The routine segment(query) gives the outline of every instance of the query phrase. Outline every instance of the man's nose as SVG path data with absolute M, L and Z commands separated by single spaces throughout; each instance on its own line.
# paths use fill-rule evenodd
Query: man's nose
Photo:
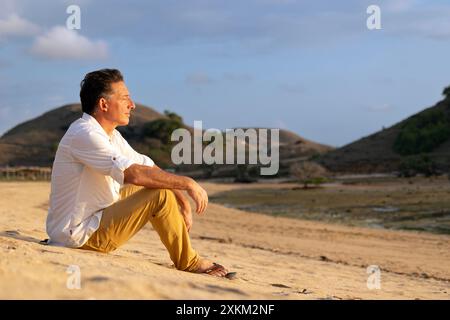
M 135 101 L 130 100 L 130 106 L 131 110 L 134 110 L 136 107 L 135 103 L 133 102 Z

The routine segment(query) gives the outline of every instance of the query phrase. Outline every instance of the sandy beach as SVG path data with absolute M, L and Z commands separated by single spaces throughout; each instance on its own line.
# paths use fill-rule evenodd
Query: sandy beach
M 201 255 L 226 266 L 231 270 L 238 272 L 238 279 L 230 280 L 178 271 L 172 267 L 168 254 L 149 224 L 127 244 L 110 254 L 104 254 L 73 249 L 42 245 L 38 242 L 46 237 L 45 224 L 50 186 L 49 182 L 0 182 L 0 299 L 7 299 L 450 299 L 450 236 L 416 232 L 396 231 L 345 226 L 258 214 L 229 208 L 211 202 L 204 216 L 194 216 L 194 225 L 191 233 L 193 245 Z M 367 268 L 370 264 L 380 267 L 380 289 L 369 289 Z M 202 183 L 210 195 L 225 190 L 246 187 L 236 184 Z M 67 270 L 76 266 L 80 269 L 81 289 L 69 289 L 66 283 L 72 275 Z

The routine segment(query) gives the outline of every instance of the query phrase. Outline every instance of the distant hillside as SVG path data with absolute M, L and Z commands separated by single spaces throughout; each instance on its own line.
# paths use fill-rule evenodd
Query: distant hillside
M 36 118 L 20 124 L 5 133 L 0 139 L 0 166 L 42 166 L 47 167 L 52 165 L 57 147 L 59 142 L 71 123 L 82 116 L 80 104 L 69 104 L 49 111 Z M 146 106 L 137 104 L 137 108 L 133 111 L 129 125 L 118 129 L 133 148 L 139 152 L 148 155 L 153 158 L 160 167 L 175 167 L 170 159 L 171 147 L 167 140 L 167 131 L 172 131 L 174 123 L 191 131 L 192 128 L 184 124 L 182 118 L 175 114 L 171 113 L 162 114 Z M 286 173 L 290 162 L 327 152 L 333 148 L 320 144 L 307 140 L 292 132 L 285 130 L 280 130 L 280 159 L 282 172 Z M 211 166 L 203 165 L 180 165 L 176 169 L 183 172 L 196 172 L 199 177 L 211 176 Z M 237 166 L 231 165 L 223 167 L 223 171 L 217 170 L 217 166 L 213 169 L 219 176 L 232 176 Z
M 329 169 L 336 172 L 357 173 L 382 173 L 399 171 L 407 167 L 425 166 L 437 171 L 446 172 L 450 171 L 450 99 L 447 95 L 447 98 L 424 110 L 392 126 L 351 143 L 321 156 L 317 161 Z
M 333 147 L 311 141 L 304 138 L 293 132 L 283 129 L 279 129 L 279 170 L 276 176 L 280 177 L 284 177 L 290 174 L 290 167 L 293 163 L 313 158 L 330 151 L 334 149 Z M 197 176 L 205 178 L 236 177 L 241 182 L 248 182 L 247 179 L 251 180 L 261 178 L 260 174 L 259 165 L 219 165 L 181 165 L 176 168 L 183 172 L 196 172 Z M 268 131 L 268 155 L 273 158 L 270 148 L 272 144 L 271 140 L 271 136 Z M 240 127 L 235 129 L 255 129 L 257 133 L 261 129 L 271 130 L 271 128 Z M 225 143 L 225 133 L 223 133 L 223 140 Z M 266 176 L 263 178 L 272 178 L 272 176 Z M 235 156 L 237 154 L 235 145 Z M 226 149 L 224 145 L 224 154 Z M 248 157 L 247 152 L 245 157 Z
M 82 113 L 80 104 L 69 104 L 52 110 L 34 119 L 27 121 L 16 126 L 5 133 L 0 139 L 0 165 L 21 166 L 51 166 L 58 143 L 72 122 L 81 117 Z M 138 104 L 130 120 L 130 125 L 118 129 L 123 134 L 131 138 L 141 135 L 142 124 L 160 118 L 165 118 L 163 115 L 150 108 Z

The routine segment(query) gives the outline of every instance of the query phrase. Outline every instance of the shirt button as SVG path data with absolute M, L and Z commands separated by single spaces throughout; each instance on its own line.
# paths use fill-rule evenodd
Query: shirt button
M 113 160 L 116 160 L 116 157 L 113 157 Z

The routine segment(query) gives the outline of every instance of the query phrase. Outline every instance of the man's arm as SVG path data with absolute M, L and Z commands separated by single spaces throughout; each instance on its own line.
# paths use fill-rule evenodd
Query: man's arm
M 189 205 L 188 199 L 186 197 L 182 190 L 184 189 L 172 189 L 176 197 L 178 202 L 182 207 L 185 206 Z M 154 163 L 153 167 L 159 170 L 163 170 L 160 167 L 155 164 Z
M 165 171 L 161 169 L 155 165 L 151 167 L 137 164 L 133 164 L 128 168 L 124 171 L 124 183 L 129 183 L 140 186 L 143 186 L 147 188 L 158 188 L 173 189 L 188 190 L 195 181 L 189 177 L 175 175 Z
M 151 167 L 137 164 L 133 164 L 124 171 L 124 183 L 129 183 L 140 186 L 143 186 L 147 188 L 158 188 L 171 189 L 186 190 L 191 198 L 193 199 L 196 204 L 197 208 L 196 212 L 200 214 L 204 212 L 208 203 L 208 197 L 206 191 L 190 177 L 180 176 L 164 171 L 155 165 Z

